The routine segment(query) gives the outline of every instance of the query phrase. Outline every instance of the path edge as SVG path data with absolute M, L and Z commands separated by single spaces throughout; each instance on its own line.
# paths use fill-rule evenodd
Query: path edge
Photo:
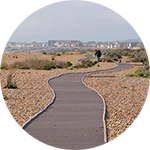
M 60 74 L 47 80 L 47 83 L 50 89 L 51 91 L 52 89 L 53 97 L 52 101 L 49 102 L 43 109 L 38 112 L 23 124 L 23 125 L 20 127 L 24 129 L 31 121 L 37 117 L 42 113 L 50 106 L 55 102 L 56 95 L 55 92 L 51 87 L 49 83 L 49 81 L 53 79 L 58 78 L 61 76 L 68 74 L 83 74 L 87 73 L 87 75 L 81 79 L 81 80 L 90 74 L 93 74 L 90 72 L 86 72 L 80 73 L 81 72 L 77 73 L 66 73 Z M 105 108 L 106 109 L 105 99 L 104 101 L 104 99 L 100 93 L 96 90 L 90 87 L 84 83 L 84 81 L 81 82 L 87 87 L 93 90 L 94 91 L 102 98 L 103 102 Z M 116 68 L 120 65 L 117 64 L 117 67 L 113 67 Z M 105 109 L 105 113 L 106 113 L 106 111 Z M 104 119 L 105 121 L 105 116 Z M 107 141 L 106 139 L 105 141 Z
M 38 112 L 33 116 L 26 122 L 21 126 L 23 129 L 33 120 L 37 117 L 42 113 L 55 102 L 56 96 L 55 92 L 51 86 L 50 86 L 49 82 L 54 79 L 56 78 L 60 78 L 58 77 L 68 74 L 72 74 L 70 73 L 63 73 L 65 74 L 60 74 L 47 80 L 47 84 L 48 84 L 50 90 L 52 90 L 52 92 L 53 96 L 52 101 L 49 102 L 43 109 Z
M 84 85 L 88 88 L 96 92 L 101 99 L 102 99 L 103 103 L 104 110 L 103 113 L 102 122 L 103 120 L 104 134 L 104 142 L 107 143 L 108 142 L 107 137 L 106 123 L 106 105 L 104 97 L 95 89 L 87 85 L 84 81 L 84 79 L 87 77 L 83 77 L 81 80 Z
M 51 91 L 52 89 L 53 97 L 52 101 L 49 102 L 43 109 L 38 112 L 23 124 L 23 125 L 20 127 L 24 129 L 31 121 L 37 117 L 42 113 L 50 106 L 54 103 L 56 96 L 55 92 L 51 87 L 49 83 L 50 80 L 54 79 L 67 74 L 83 74 L 87 73 L 87 76 L 90 74 L 93 74 L 90 72 L 86 72 L 80 73 L 81 72 L 77 73 L 66 73 L 60 74 L 47 80 L 47 83 L 50 89 Z M 99 92 L 94 89 L 92 89 L 92 88 L 87 86 L 87 87 L 93 90 L 97 93 L 98 93 L 98 95 L 102 98 L 105 108 L 106 107 L 104 97 L 103 99 L 102 95 L 99 94 Z M 117 67 L 113 67 L 116 68 L 120 65 L 117 64 Z M 86 76 L 84 77 L 82 78 L 86 78 Z M 82 82 L 83 84 L 85 83 L 83 82 Z M 86 84 L 84 85 L 86 86 Z
M 52 92 L 53 96 L 52 101 L 49 102 L 43 109 L 38 112 L 33 116 L 26 122 L 21 126 L 23 129 L 34 119 L 39 115 L 42 113 L 50 106 L 54 103 L 56 96 L 55 92 L 51 87 L 49 83 L 49 81 L 57 77 L 61 76 L 62 75 L 57 75 L 59 76 L 53 77 L 47 80 L 47 83 L 50 89 L 51 91 L 52 89 Z

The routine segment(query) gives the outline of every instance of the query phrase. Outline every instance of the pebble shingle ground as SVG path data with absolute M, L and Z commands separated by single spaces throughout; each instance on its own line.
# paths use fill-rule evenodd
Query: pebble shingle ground
M 134 68 L 127 70 L 122 71 L 113 73 L 93 74 L 90 76 L 97 76 L 99 77 L 85 78 L 84 82 L 90 86 L 91 87 L 95 89 L 104 97 L 106 104 L 107 109 L 106 120 L 107 127 L 108 141 L 110 141 L 116 138 L 117 137 L 127 129 L 133 122 L 136 118 L 140 112 L 143 106 L 147 96 L 149 85 L 149 79 L 138 77 L 128 77 L 124 76 L 127 74 L 134 73 L 138 68 L 138 67 L 134 67 Z M 98 76 L 116 76 L 114 77 L 100 77 Z

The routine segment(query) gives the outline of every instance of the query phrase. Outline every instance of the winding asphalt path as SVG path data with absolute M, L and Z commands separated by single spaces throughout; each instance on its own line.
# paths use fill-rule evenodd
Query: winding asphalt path
M 102 98 L 94 91 L 86 87 L 82 82 L 82 78 L 88 74 L 86 73 L 77 73 L 75 74 L 66 74 L 56 78 L 49 80 L 49 84 L 55 92 L 55 102 L 45 111 L 28 124 L 24 128 L 28 133 L 40 141 L 52 146 L 65 149 L 83 149 L 92 148 L 101 145 L 105 143 L 105 137 L 104 128 L 105 128 L 103 120 L 104 108 L 104 104 Z M 132 68 L 134 65 L 124 64 L 119 64 L 119 66 L 115 68 L 106 70 L 95 71 L 89 73 L 104 73 L 120 71 L 120 70 Z

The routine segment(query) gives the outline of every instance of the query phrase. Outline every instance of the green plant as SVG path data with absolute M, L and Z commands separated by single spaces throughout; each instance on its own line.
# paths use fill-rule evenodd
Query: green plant
M 120 59 L 123 57 L 119 54 L 117 54 L 117 58 Z
M 136 74 L 138 75 L 136 76 L 143 77 L 144 75 L 144 73 L 140 72 Z
M 95 64 L 93 65 L 97 64 L 97 61 L 92 62 Z
M 145 63 L 143 62 L 147 62 L 147 58 L 143 57 L 145 58 L 141 58 L 139 61 Z
M 12 83 L 8 83 L 7 86 L 7 88 L 12 89 L 17 89 L 18 88 L 17 85 L 11 82 Z
M 118 61 L 118 59 L 116 58 L 112 59 L 115 61 Z
M 53 65 L 46 65 L 44 66 L 43 66 L 42 70 L 48 70 L 55 69 L 57 67 Z
M 92 63 L 87 63 L 87 67 L 92 67 Z
M 1 66 L 1 69 L 3 70 L 7 70 L 9 69 L 5 66 Z
M 150 70 L 146 70 L 143 68 L 139 68 L 136 72 L 135 70 L 135 74 L 128 74 L 125 76 L 130 77 L 134 77 L 132 76 L 145 78 L 150 78 Z
M 62 54 L 63 55 L 65 55 L 67 53 L 63 51 Z
M 56 65 L 56 68 L 64 68 L 60 65 Z
M 84 65 L 86 64 L 80 64 L 80 68 L 88 68 Z
M 4 100 L 8 100 L 9 99 L 5 94 L 4 96 Z
M 130 77 L 136 76 L 133 74 L 128 74 L 125 76 Z
M 78 69 L 80 67 L 76 66 L 71 67 L 74 69 Z
M 68 61 L 67 63 L 67 67 L 73 66 L 72 65 L 72 63 Z
M 107 62 L 115 62 L 110 59 L 108 59 Z
M 48 53 L 44 52 L 42 53 L 46 55 Z
M 150 74 L 150 70 L 146 70 L 145 75 L 145 76 L 149 76 Z
M 19 68 L 21 69 L 29 69 L 31 68 L 27 67 L 22 66 L 22 67 Z
M 126 53 L 122 56 L 128 56 L 128 53 Z
M 94 66 L 97 62 L 98 61 L 93 62 L 89 60 L 85 60 L 81 62 L 82 63 L 75 66 L 74 66 L 70 69 L 74 69 L 85 68 Z
M 56 56 L 60 56 L 62 55 L 58 53 Z

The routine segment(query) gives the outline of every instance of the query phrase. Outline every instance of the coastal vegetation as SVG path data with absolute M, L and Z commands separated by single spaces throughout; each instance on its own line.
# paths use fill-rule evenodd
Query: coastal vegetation
M 101 61 L 104 62 L 117 62 L 118 60 L 124 58 L 122 57 L 126 57 L 129 59 L 125 62 L 128 63 L 139 63 L 143 64 L 143 68 L 138 69 L 135 73 L 136 74 L 130 74 L 125 76 L 132 77 L 134 76 L 139 77 L 150 78 L 150 74 L 149 63 L 146 51 L 145 50 L 145 49 L 132 50 L 128 49 L 119 49 L 117 50 L 110 50 L 102 51 L 103 58 L 102 56 Z
M 42 70 L 49 70 L 59 68 L 66 68 L 71 66 L 72 64 L 72 63 L 68 61 L 69 62 L 57 61 L 53 61 L 46 59 L 45 60 L 41 59 L 27 59 L 23 61 L 18 61 L 8 65 L 9 64 L 4 63 L 6 64 L 2 64 L 1 69 L 5 70 L 12 69 L 27 69 Z
M 76 55 L 95 54 L 95 50 L 91 50 L 89 51 L 83 50 L 85 51 L 73 52 L 67 52 L 63 51 L 58 53 L 54 52 L 52 53 L 42 52 L 43 56 L 41 55 L 44 58 L 45 56 L 45 59 L 35 58 L 31 59 L 32 58 L 28 58 L 25 60 L 17 60 L 19 59 L 18 55 L 15 55 L 15 53 L 12 57 L 15 61 L 14 63 L 8 64 L 4 62 L 2 62 L 1 68 L 2 70 L 15 69 L 26 69 L 45 70 L 49 70 L 59 68 L 67 68 L 71 70 L 74 69 L 86 68 L 94 66 L 97 62 L 95 61 L 87 60 L 80 63 L 74 64 L 72 64 L 72 62 L 66 60 L 60 61 L 58 61 L 62 59 L 58 59 L 56 58 L 61 58 L 61 56 L 74 55 L 69 57 L 73 57 Z M 110 49 L 112 50 L 101 50 L 102 54 L 102 56 L 100 59 L 101 62 L 104 62 L 117 63 L 120 61 L 122 61 L 124 63 L 139 63 L 144 66 L 143 67 L 143 68 L 138 69 L 135 73 L 135 74 L 130 75 L 130 74 L 126 76 L 132 77 L 133 76 L 140 77 L 144 77 L 149 78 L 150 74 L 148 57 L 146 52 L 145 49 L 132 50 L 130 49 L 120 49 L 114 50 Z
M 85 60 L 81 62 L 81 64 L 76 65 L 69 69 L 72 70 L 73 69 L 86 68 L 94 66 L 97 62 L 98 61 L 91 62 L 93 61 L 87 60 Z

